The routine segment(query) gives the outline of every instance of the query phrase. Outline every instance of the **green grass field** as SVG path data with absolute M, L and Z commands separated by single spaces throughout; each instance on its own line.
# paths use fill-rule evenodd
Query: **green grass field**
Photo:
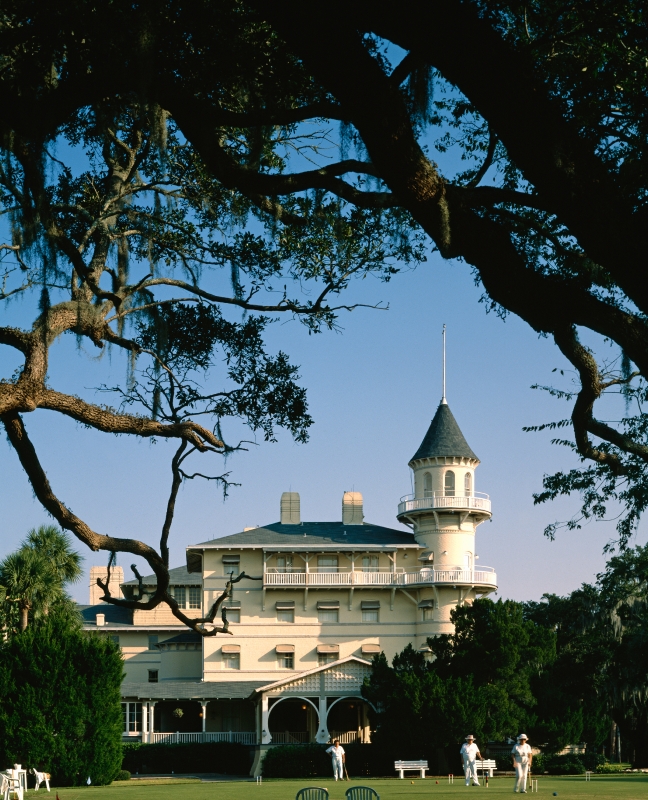
M 328 788 L 331 800 L 345 800 L 344 792 L 351 785 L 367 785 L 373 787 L 383 800 L 428 800 L 437 797 L 446 800 L 467 795 L 511 796 L 513 792 L 513 778 L 493 778 L 488 789 L 483 786 L 466 788 L 461 778 L 455 778 L 455 784 L 450 787 L 445 779 L 428 778 L 424 780 L 370 779 L 337 783 L 331 779 L 279 780 L 265 780 L 262 785 L 241 781 L 208 783 L 195 781 L 135 781 L 121 782 L 105 787 L 58 789 L 59 800 L 293 800 L 299 788 L 306 786 L 322 786 Z M 648 774 L 619 776 L 593 776 L 591 782 L 586 782 L 584 777 L 540 777 L 537 794 L 553 800 L 553 793 L 557 791 L 559 800 L 570 800 L 574 798 L 595 798 L 601 800 L 624 798 L 628 800 L 648 800 Z M 535 796 L 528 793 L 529 800 Z M 48 800 L 46 795 L 40 800 Z

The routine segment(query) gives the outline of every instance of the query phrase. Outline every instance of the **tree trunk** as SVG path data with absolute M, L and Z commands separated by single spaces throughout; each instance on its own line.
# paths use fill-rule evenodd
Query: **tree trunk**
M 29 606 L 27 605 L 20 605 L 20 628 L 21 632 L 26 630 L 27 626 L 28 628 Z

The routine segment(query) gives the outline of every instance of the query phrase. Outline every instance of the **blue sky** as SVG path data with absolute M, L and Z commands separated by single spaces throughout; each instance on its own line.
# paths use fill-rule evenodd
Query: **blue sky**
M 361 302 L 389 302 L 389 311 L 359 309 L 340 318 L 342 332 L 310 336 L 300 323 L 287 320 L 271 327 L 269 345 L 287 351 L 300 368 L 315 421 L 308 444 L 297 445 L 284 433 L 275 445 L 262 442 L 230 457 L 225 467 L 240 484 L 224 502 L 216 485 L 192 480 L 181 489 L 171 546 L 173 566 L 183 563 L 186 545 L 278 520 L 281 491 L 300 491 L 303 520 L 340 519 L 342 491 L 353 489 L 363 492 L 367 521 L 399 528 L 394 516 L 399 498 L 411 490 L 407 463 L 423 437 L 441 397 L 441 331 L 444 321 L 448 328 L 448 401 L 470 445 L 481 459 L 475 489 L 491 494 L 494 517 L 478 529 L 477 548 L 481 563 L 497 568 L 501 597 L 536 600 L 545 592 L 566 593 L 594 577 L 604 564 L 603 545 L 614 536 L 614 523 L 593 523 L 578 531 L 560 532 L 555 543 L 543 538 L 543 526 L 557 518 L 564 519 L 577 507 L 572 499 L 534 508 L 531 494 L 540 488 L 543 474 L 574 464 L 570 451 L 550 445 L 550 435 L 522 433 L 523 426 L 568 416 L 568 407 L 529 386 L 557 379 L 551 369 L 567 367 L 551 340 L 539 338 L 527 325 L 511 315 L 504 321 L 486 312 L 469 270 L 464 264 L 444 262 L 434 253 L 426 264 L 385 284 L 369 279 L 352 288 L 350 296 Z M 99 532 L 141 538 L 154 544 L 159 537 L 170 479 L 168 461 L 174 446 L 93 432 L 45 410 L 24 417 L 55 489 L 64 502 Z M 3 437 L 0 447 L 0 480 L 2 506 L 0 555 L 14 549 L 30 527 L 49 521 L 30 489 L 16 458 Z M 118 353 L 100 359 L 84 346 L 79 352 L 73 336 L 66 336 L 53 348 L 50 375 L 54 387 L 91 396 L 90 387 L 124 378 L 125 362 Z M 18 363 L 5 347 L 0 352 L 0 368 L 6 376 Z M 73 589 L 79 601 L 87 598 L 87 578 Z M 22 318 L 20 303 L 9 307 L 7 320 Z M 86 567 L 104 560 L 84 551 Z M 231 438 L 251 435 L 232 426 L 227 429 Z M 127 571 L 132 558 L 121 554 L 120 561 Z

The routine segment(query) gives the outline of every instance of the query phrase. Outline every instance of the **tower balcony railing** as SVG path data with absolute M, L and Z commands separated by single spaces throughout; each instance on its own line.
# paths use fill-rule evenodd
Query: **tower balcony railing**
M 491 513 L 491 502 L 488 494 L 482 493 L 475 493 L 471 495 L 450 495 L 440 492 L 433 492 L 430 496 L 418 497 L 412 494 L 402 497 L 398 507 L 398 516 L 412 512 L 429 509 L 467 509 Z
M 264 574 L 264 587 L 290 588 L 365 587 L 387 587 L 394 588 L 418 585 L 437 585 L 441 584 L 460 585 L 474 585 L 497 586 L 497 576 L 493 568 L 480 565 L 475 569 L 463 566 L 444 565 L 437 567 L 424 567 L 416 571 L 406 572 L 401 569 L 394 571 L 387 570 L 367 571 L 341 571 L 324 573 L 299 571 L 277 571 L 269 568 Z

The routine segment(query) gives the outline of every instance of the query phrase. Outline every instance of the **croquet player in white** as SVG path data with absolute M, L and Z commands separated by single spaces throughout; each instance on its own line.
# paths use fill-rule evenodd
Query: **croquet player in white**
M 514 792 L 526 793 L 527 774 L 532 762 L 532 753 L 531 748 L 527 742 L 528 737 L 523 733 L 518 736 L 518 741 L 513 747 L 511 753 L 514 767 L 516 774 L 516 780 L 514 788 Z
M 326 750 L 326 753 L 330 754 L 332 759 L 333 772 L 335 780 L 344 780 L 344 773 L 345 753 L 344 749 L 340 746 L 339 740 L 335 739 L 332 746 Z
M 473 735 L 468 735 L 465 742 L 462 746 L 460 752 L 463 762 L 465 778 L 465 785 L 470 787 L 471 777 L 474 785 L 479 786 L 476 764 L 477 757 L 482 761 L 482 757 Z

